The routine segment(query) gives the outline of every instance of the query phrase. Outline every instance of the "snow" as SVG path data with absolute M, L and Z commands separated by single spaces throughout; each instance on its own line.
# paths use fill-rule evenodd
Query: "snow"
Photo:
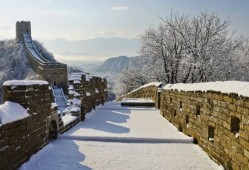
M 79 112 L 80 110 L 81 100 L 76 98 L 71 99 L 67 100 L 67 106 L 63 111 L 63 113 L 70 114 L 72 112 Z
M 47 81 L 37 80 L 7 80 L 9 81 L 5 81 L 3 84 L 3 86 L 20 86 L 35 85 L 47 85 L 48 83 Z
M 81 100 L 76 98 L 74 98 L 70 101 L 75 105 L 76 105 L 80 106 L 81 104 Z
M 80 84 L 80 81 L 78 80 L 74 80 L 74 82 L 72 83 L 76 84 Z
M 163 82 L 152 82 L 147 84 L 146 84 L 142 86 L 141 86 L 138 88 L 128 93 L 129 94 L 138 90 L 146 87 L 153 86 L 159 87 L 162 83 Z
M 98 89 L 95 89 L 95 93 L 99 93 Z
M 73 85 L 69 85 L 68 91 L 69 90 L 74 90 L 74 86 Z
M 64 116 L 63 115 L 62 119 L 64 126 L 65 126 L 70 123 L 77 119 L 77 116 L 73 116 L 68 114 Z
M 86 96 L 91 96 L 91 93 L 87 92 L 86 91 Z
M 131 102 L 142 103 L 146 102 L 146 103 L 150 102 L 155 103 L 154 101 L 149 98 L 123 98 L 122 101 L 122 103 L 129 102 L 130 103 Z
M 81 95 L 77 92 L 75 92 L 74 95 L 74 97 L 79 97 Z
M 53 108 L 57 107 L 57 104 L 55 103 L 51 103 L 51 108 Z
M 7 100 L 4 104 L 0 105 L 0 127 L 3 123 L 4 124 L 22 119 L 29 116 L 29 114 L 27 112 L 20 104 L 8 101 Z
M 180 132 L 171 124 L 160 115 L 159 110 L 152 108 L 147 108 L 141 107 L 137 108 L 129 107 L 121 107 L 119 102 L 109 102 L 86 115 L 85 121 L 79 123 L 68 131 L 58 137 L 58 139 L 48 145 L 36 154 L 31 157 L 32 158 L 19 169 L 26 170 L 32 169 L 41 170 L 45 169 L 50 170 L 59 169 L 57 170 L 78 169 L 103 169 L 114 170 L 118 169 L 122 170 L 137 169 L 172 169 L 183 170 L 187 169 L 196 170 L 222 169 L 223 168 L 213 162 L 203 150 L 197 145 L 192 144 L 193 139 Z
M 71 95 L 72 95 L 76 92 L 74 90 L 70 90 L 67 92 Z
M 87 74 L 83 72 L 76 72 L 78 73 L 73 73 L 69 76 L 69 80 L 74 80 L 74 83 L 79 83 L 82 79 L 82 75 L 83 75 Z
M 69 111 L 74 112 L 79 112 L 80 110 L 80 108 L 78 107 L 74 107 Z
M 83 72 L 77 72 L 75 73 L 71 73 L 72 76 L 81 76 L 87 74 Z
M 186 84 L 182 83 L 170 85 L 172 84 L 165 85 L 163 89 L 168 90 L 189 91 L 194 91 L 192 92 L 199 91 L 203 92 L 212 91 L 219 92 L 227 94 L 234 93 L 239 95 L 240 96 L 249 97 L 249 82 L 233 81 L 219 81 L 215 82 L 197 83 L 196 83 L 191 84 L 187 83 Z
M 77 92 L 73 90 L 69 90 L 68 92 L 70 95 L 74 95 L 74 97 L 80 96 L 81 95 Z

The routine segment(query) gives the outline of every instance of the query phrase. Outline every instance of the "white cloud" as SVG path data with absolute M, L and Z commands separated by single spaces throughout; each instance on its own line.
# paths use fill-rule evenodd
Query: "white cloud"
M 112 7 L 112 11 L 113 10 L 125 11 L 128 10 L 128 7 L 126 6 L 116 6 Z

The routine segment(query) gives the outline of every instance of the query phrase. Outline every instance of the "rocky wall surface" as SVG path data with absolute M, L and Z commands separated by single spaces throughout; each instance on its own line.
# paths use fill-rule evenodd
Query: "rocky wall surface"
M 29 48 L 25 47 L 26 53 L 27 56 L 33 70 L 39 75 L 40 79 L 47 81 L 50 85 L 54 85 L 57 86 L 62 87 L 65 94 L 67 94 L 68 82 L 67 70 L 67 66 L 66 64 L 58 63 L 42 63 L 36 59 L 28 49 Z
M 218 92 L 214 92 L 210 91 L 206 93 L 204 92 L 180 92 L 176 90 L 164 90 L 161 95 L 161 114 L 181 131 L 187 135 L 194 137 L 194 142 L 198 144 L 209 156 L 225 167 L 225 169 L 233 169 L 237 170 L 242 169 L 249 170 L 249 97 L 240 97 L 236 94 L 225 94 Z
M 157 108 L 161 107 L 159 106 L 160 96 L 160 92 L 158 91 L 158 87 L 153 85 L 149 86 L 143 88 L 140 88 L 137 90 L 131 92 L 118 98 L 118 99 L 115 100 L 118 101 L 122 101 L 123 98 L 148 98 L 152 100 L 152 101 L 156 101 L 155 102 L 156 109 Z
M 96 106 L 100 104 L 104 104 L 107 100 L 108 96 L 107 90 L 107 83 L 106 79 L 103 79 L 99 77 L 93 77 L 87 76 L 83 73 L 75 73 L 70 76 L 69 81 L 69 86 L 70 84 L 69 91 L 69 98 L 72 99 L 76 97 L 80 99 L 82 104 L 81 107 L 81 114 L 82 120 L 84 120 L 85 114 L 89 112 L 93 109 L 95 109 L 95 105 Z
M 58 123 L 58 116 L 56 108 L 51 107 L 51 103 L 54 102 L 51 91 L 48 86 L 47 82 L 41 81 L 37 82 L 33 81 L 11 81 L 8 83 L 4 84 L 4 101 L 9 101 L 13 102 L 18 103 L 26 109 L 29 114 L 29 116 L 23 119 L 12 122 L 7 123 L 0 126 L 0 169 L 15 169 L 28 159 L 41 148 L 48 143 L 51 122 L 55 121 L 57 127 Z

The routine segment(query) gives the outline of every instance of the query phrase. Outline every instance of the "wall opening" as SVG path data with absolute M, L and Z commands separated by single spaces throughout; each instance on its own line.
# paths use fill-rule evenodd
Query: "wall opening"
M 240 119 L 236 117 L 232 117 L 231 120 L 231 131 L 234 133 L 238 133 L 240 129 Z
M 179 105 L 180 109 L 182 109 L 182 102 L 181 100 Z
M 161 107 L 161 92 L 158 92 L 158 98 L 157 96 L 158 102 L 158 109 L 162 108 Z
M 182 132 L 183 132 L 183 130 L 181 125 L 179 125 L 178 128 L 179 131 Z
M 104 105 L 104 97 L 102 95 L 101 100 L 101 104 Z
M 94 111 L 95 109 L 95 102 L 93 101 L 92 102 Z
M 176 117 L 176 110 L 174 110 L 174 117 Z
M 189 116 L 187 114 L 185 119 L 186 121 L 187 126 L 189 123 Z
M 209 126 L 208 129 L 208 140 L 213 143 L 214 141 L 214 134 L 215 128 L 213 126 Z
M 57 138 L 58 134 L 57 124 L 55 120 L 54 120 L 52 121 L 51 122 L 49 128 L 49 140 L 52 140 Z
M 172 105 L 172 98 L 170 98 L 170 102 Z
M 193 142 L 194 144 L 198 144 L 198 139 L 197 138 L 193 138 Z
M 29 33 L 29 30 L 27 28 L 26 32 Z
M 54 82 L 54 86 L 57 86 L 57 82 L 55 80 Z
M 196 107 L 196 115 L 199 116 L 200 116 L 200 106 L 198 104 Z

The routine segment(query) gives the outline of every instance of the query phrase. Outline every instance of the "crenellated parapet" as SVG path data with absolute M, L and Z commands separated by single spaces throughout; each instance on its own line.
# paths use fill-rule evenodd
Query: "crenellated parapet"
M 167 84 L 156 96 L 156 87 L 145 85 L 125 95 L 118 99 L 119 101 L 123 98 L 150 98 L 155 101 L 158 97 L 160 111 L 161 115 L 178 128 L 178 130 L 193 138 L 195 143 L 199 145 L 210 157 L 220 164 L 226 169 L 232 169 L 237 170 L 244 169 L 248 169 L 249 165 L 249 86 L 249 82 L 228 81 L 226 82 L 215 82 L 186 84 Z
M 5 103 L 2 105 L 0 105 L 0 147 L 0 169 L 17 169 L 20 165 L 31 157 L 35 153 L 40 149 L 47 144 L 50 139 L 56 137 L 59 131 L 59 125 L 61 120 L 57 112 L 57 108 L 53 106 L 54 100 L 51 91 L 50 87 L 46 81 L 40 81 L 34 80 L 30 81 L 22 80 L 13 80 L 4 82 L 4 99 Z
M 74 73 L 70 75 L 69 80 L 69 98 L 72 99 L 75 97 L 79 98 L 82 102 L 81 110 L 82 114 L 82 119 L 84 119 L 86 113 L 90 112 L 93 108 L 94 110 L 96 105 L 103 104 L 107 101 L 108 94 L 107 91 L 107 83 L 106 79 L 100 78 L 101 77 L 90 76 L 84 73 Z
M 225 167 L 225 169 L 248 169 L 249 165 L 249 97 L 248 93 L 249 87 L 249 82 L 239 82 L 230 81 L 226 82 L 212 82 L 206 83 L 184 84 L 167 85 L 162 92 L 161 103 L 161 114 L 181 131 L 186 134 L 193 137 L 195 142 L 212 158 Z
M 50 85 L 62 87 L 65 93 L 67 94 L 68 83 L 67 70 L 67 66 L 68 65 L 57 62 L 51 62 L 44 58 L 40 53 L 35 47 L 31 36 L 31 27 L 30 22 L 21 21 L 16 23 L 16 40 L 19 42 L 23 42 L 26 52 L 27 56 L 32 68 L 39 76 L 41 80 L 43 80 L 47 81 Z
M 19 42 L 23 42 L 23 34 L 26 34 L 27 33 L 31 35 L 31 25 L 30 21 L 17 21 L 16 24 L 16 41 Z
M 116 99 L 116 101 L 121 101 L 126 98 L 139 98 L 150 99 L 155 102 L 155 104 L 156 108 L 160 108 L 160 95 L 161 91 L 160 88 L 162 84 L 161 82 L 153 82 L 146 84 L 132 91 L 127 94 L 123 95 Z

